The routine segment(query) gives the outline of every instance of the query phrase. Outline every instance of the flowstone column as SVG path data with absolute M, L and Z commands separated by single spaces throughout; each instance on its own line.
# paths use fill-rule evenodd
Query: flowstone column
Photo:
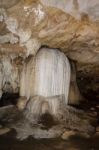
M 37 55 L 31 59 L 28 63 L 24 65 L 23 71 L 21 75 L 20 90 L 20 96 L 26 96 L 27 99 L 35 95 L 41 95 L 39 96 L 49 97 L 59 95 L 64 95 L 65 99 L 65 103 L 68 104 L 68 100 L 70 81 L 70 76 L 71 72 L 70 65 L 68 58 L 61 52 L 57 49 L 53 49 L 43 48 L 37 53 Z

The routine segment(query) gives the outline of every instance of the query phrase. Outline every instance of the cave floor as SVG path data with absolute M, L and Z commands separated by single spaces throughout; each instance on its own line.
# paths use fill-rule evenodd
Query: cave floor
M 69 140 L 53 139 L 48 139 L 36 140 L 32 138 L 28 138 L 27 140 L 21 141 L 15 139 L 15 135 L 14 131 L 11 132 L 5 135 L 0 136 L 0 150 L 99 150 L 99 136 L 90 138 L 91 139 L 87 139 L 75 136 L 71 137 Z
M 62 140 L 61 138 L 53 139 L 43 139 L 37 140 L 31 137 L 28 138 L 28 139 L 21 141 L 20 141 L 15 138 L 16 134 L 16 133 L 13 129 L 12 131 L 7 133 L 8 134 L 0 135 L 0 150 L 99 150 L 99 134 L 95 134 L 94 136 L 90 138 L 86 138 L 79 136 L 76 135 L 72 136 L 67 140 Z M 78 108 L 84 109 L 85 111 L 90 113 L 95 117 L 99 118 L 99 102 L 97 101 L 93 101 L 91 100 L 89 104 L 89 101 L 83 102 L 82 103 Z M 97 126 L 99 126 L 99 120 L 97 120 Z

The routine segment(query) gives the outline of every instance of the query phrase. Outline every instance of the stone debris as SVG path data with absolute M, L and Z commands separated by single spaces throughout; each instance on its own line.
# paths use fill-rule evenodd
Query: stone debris
M 74 131 L 65 131 L 62 135 L 61 137 L 63 140 L 67 140 L 72 136 L 76 135 L 76 132 Z
M 7 133 L 11 131 L 11 129 L 9 128 L 0 128 L 0 135 L 6 134 Z

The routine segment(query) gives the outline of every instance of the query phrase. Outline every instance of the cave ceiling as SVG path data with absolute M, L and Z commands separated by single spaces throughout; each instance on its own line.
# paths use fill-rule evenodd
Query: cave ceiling
M 41 46 L 47 46 L 51 48 L 58 48 L 62 51 L 71 59 L 77 62 L 78 70 L 81 71 L 85 71 L 85 72 L 93 75 L 95 73 L 98 77 L 99 71 L 99 1 L 97 0 L 59 0 L 12 0 L 14 1 L 6 0 L 0 0 L 0 53 L 1 57 L 6 54 L 11 55 L 13 54 L 17 56 L 21 56 L 25 58 L 31 55 L 35 55 Z

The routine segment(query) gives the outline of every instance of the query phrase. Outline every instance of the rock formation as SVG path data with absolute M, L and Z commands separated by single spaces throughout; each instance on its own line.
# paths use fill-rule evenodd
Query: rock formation
M 28 99 L 35 95 L 39 95 L 47 97 L 50 96 L 62 95 L 62 93 L 65 97 L 65 101 L 67 105 L 68 103 L 68 96 L 70 83 L 71 71 L 70 64 L 68 60 L 65 55 L 61 52 L 59 50 L 55 49 L 42 48 L 40 50 L 35 57 L 31 58 L 29 62 L 25 64 L 22 74 L 21 72 L 20 91 L 20 96 L 24 96 Z
M 28 101 L 26 106 L 23 110 L 19 111 L 16 106 L 11 106 L 13 105 L 2 107 L 4 108 L 0 108 L 0 116 L 1 124 L 2 124 L 10 130 L 11 129 L 15 129 L 17 133 L 17 138 L 21 140 L 25 139 L 30 136 L 32 136 L 35 138 L 55 138 L 60 136 L 66 131 L 69 129 L 70 130 L 75 130 L 81 133 L 81 134 L 85 134 L 89 136 L 93 135 L 95 131 L 95 129 L 92 124 L 92 118 L 87 114 L 80 110 L 78 110 L 72 107 L 67 105 L 66 107 L 65 102 L 65 101 L 63 96 L 44 97 L 40 96 L 36 96 L 34 97 L 33 97 Z M 54 103 L 56 105 L 53 105 L 53 101 Z M 47 124 L 48 119 L 49 121 Z
M 34 75 L 32 63 L 42 68 L 35 60 L 39 57 L 40 52 L 38 52 L 41 47 L 48 47 L 51 49 L 58 49 L 60 54 L 63 52 L 63 58 L 66 54 L 66 56 L 77 64 L 77 70 L 80 75 L 91 76 L 96 76 L 96 74 L 99 79 L 99 15 L 98 11 L 99 7 L 99 3 L 98 0 L 86 0 L 85 2 L 82 0 L 28 0 L 14 0 L 10 2 L 9 0 L 0 0 L 0 98 L 2 95 L 2 93 L 7 91 L 15 93 L 20 91 L 20 96 L 25 96 L 21 102 L 20 100 L 17 107 L 21 106 L 20 110 L 24 108 L 27 103 L 27 99 L 32 100 L 29 98 L 36 94 L 40 94 L 44 96 L 48 96 L 53 96 L 55 90 L 51 91 L 51 95 L 46 92 L 44 95 L 44 91 L 40 91 L 42 84 L 39 83 L 39 87 L 36 89 L 36 84 L 38 85 L 39 79 L 39 73 L 43 76 L 41 79 L 44 77 L 41 72 L 37 72 L 38 76 Z M 67 81 L 70 82 L 70 90 L 68 82 L 67 94 L 65 96 L 65 101 L 66 103 L 69 99 L 71 104 L 78 103 L 78 100 L 81 99 L 78 88 L 75 82 L 76 78 L 75 73 L 72 74 L 75 76 L 71 76 L 71 83 L 69 77 L 69 74 Z M 60 72 L 62 67 L 55 67 L 59 69 L 58 74 L 64 75 L 64 73 Z M 58 56 L 56 50 L 55 51 L 55 56 L 55 63 L 57 63 L 57 58 Z M 42 104 L 43 111 L 45 112 L 48 104 L 44 104 L 44 108 Z M 55 95 L 64 94 L 64 92 L 56 92 Z M 68 63 L 65 69 L 70 70 Z M 33 86 L 31 80 L 37 82 Z M 30 83 L 27 85 L 30 86 L 27 90 L 26 87 L 26 83 Z M 41 54 L 43 58 L 44 56 L 46 52 L 43 54 Z M 56 77 L 58 78 L 57 74 L 54 78 L 54 82 Z M 61 65 L 61 60 L 59 57 L 59 61 Z M 60 81 L 57 86 L 62 82 Z M 71 72 L 68 70 L 68 74 Z M 43 63 L 40 59 L 41 64 Z M 67 59 L 65 57 L 63 60 Z M 43 68 L 44 72 L 46 70 Z M 33 94 L 31 91 L 32 88 Z M 36 79 L 32 78 L 36 77 Z M 67 98 L 69 94 L 68 100 Z
M 78 62 L 77 65 L 78 71 L 83 71 L 93 75 L 98 75 L 99 69 L 99 61 L 98 63 L 99 57 L 99 50 L 98 46 L 99 40 L 99 27 L 98 29 L 99 15 L 98 10 L 99 4 L 98 0 L 93 1 L 88 0 L 83 3 L 83 0 L 64 0 L 60 1 L 54 0 L 40 0 L 42 1 L 36 0 L 15 0 L 9 3 L 9 0 L 0 0 L 0 35 L 0 54 L 10 54 L 14 53 L 14 54 L 19 56 L 26 57 L 30 55 L 35 55 L 41 45 L 46 45 L 52 48 L 59 48 L 70 58 Z

